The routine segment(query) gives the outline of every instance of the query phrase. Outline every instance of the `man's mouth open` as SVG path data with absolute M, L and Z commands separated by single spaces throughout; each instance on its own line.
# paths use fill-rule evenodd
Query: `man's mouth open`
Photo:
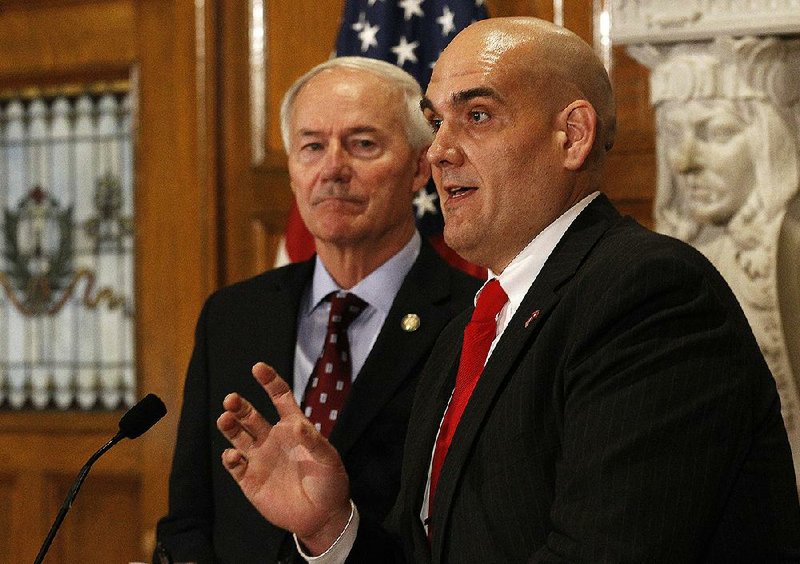
M 477 187 L 473 186 L 457 186 L 445 189 L 450 199 L 457 199 L 462 198 L 473 192 L 477 190 Z

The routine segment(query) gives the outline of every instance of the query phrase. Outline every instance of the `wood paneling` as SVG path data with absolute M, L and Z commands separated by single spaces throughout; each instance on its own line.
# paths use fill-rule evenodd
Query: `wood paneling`
M 485 3 L 490 17 L 532 16 L 552 21 L 554 12 L 552 0 L 486 0 Z
M 10 555 L 1 562 L 32 562 L 54 519 L 70 485 L 91 454 L 103 445 L 117 430 L 118 413 L 44 413 L 28 412 L 18 413 L 2 412 L 0 416 L 0 450 L 4 455 L 0 460 L 0 473 L 3 492 L 0 496 L 9 502 L 2 505 L 4 514 L 2 520 L 8 525 L 9 541 L 1 546 Z M 79 497 L 64 523 L 83 537 L 93 539 L 89 549 L 95 557 L 115 549 L 121 542 L 114 536 L 102 536 L 105 530 L 104 519 L 129 513 L 128 520 L 139 521 L 139 506 L 137 498 L 120 507 L 108 499 L 107 492 L 100 488 L 94 474 L 112 473 L 138 482 L 138 461 L 141 455 L 141 444 L 124 441 L 98 462 L 80 492 Z M 140 531 L 138 527 L 130 530 L 129 534 L 139 543 Z M 53 561 L 70 562 L 93 561 L 65 559 L 53 557 Z M 55 539 L 62 544 L 62 530 Z
M 90 7 L 75 2 L 0 2 L 0 20 L 2 27 L 0 38 L 0 80 L 4 86 L 22 85 L 26 86 L 114 77 L 126 74 L 131 61 L 135 60 L 134 7 L 131 1 L 118 0 L 105 2 L 92 2 Z
M 0 476 L 0 562 L 11 562 L 11 544 L 13 521 L 13 499 L 15 488 L 15 479 L 13 475 L 9 473 L 2 473 Z
M 139 440 L 142 448 L 140 460 L 142 545 L 149 548 L 130 560 L 145 560 L 152 545 L 156 521 L 167 509 L 167 481 L 181 401 L 183 379 L 193 343 L 194 324 L 204 299 L 218 284 L 218 233 L 217 229 L 215 111 L 214 65 L 215 1 L 193 2 L 147 0 L 133 3 L 137 6 L 137 54 L 141 80 L 137 172 L 138 186 L 136 203 L 137 221 L 137 356 L 141 390 L 158 394 L 170 410 L 164 421 Z
M 143 554 L 140 533 L 142 524 L 139 510 L 140 487 L 137 480 L 124 475 L 103 472 L 102 466 L 90 473 L 71 512 L 65 520 L 48 553 L 48 560 L 54 562 L 95 562 L 98 554 L 98 546 L 102 546 L 103 561 L 125 563 L 131 560 L 132 555 Z M 46 476 L 45 489 L 46 495 L 45 504 L 47 513 L 55 516 L 74 480 L 74 476 L 57 473 Z M 91 495 L 87 496 L 83 488 L 91 488 Z M 84 511 L 77 511 L 79 507 Z
M 124 562 L 150 559 L 156 520 L 166 512 L 167 482 L 185 368 L 192 346 L 194 323 L 205 296 L 218 285 L 215 99 L 216 62 L 214 41 L 216 8 L 215 1 L 181 2 L 177 0 L 118 0 L 0 1 L 0 92 L 54 85 L 113 80 L 133 76 L 138 102 L 136 149 L 136 357 L 140 396 L 152 391 L 161 396 L 169 410 L 167 417 L 141 439 L 120 443 L 95 465 L 57 536 L 49 562 Z M 2 562 L 32 562 L 57 512 L 66 491 L 87 457 L 115 434 L 120 413 L 1 413 L 0 418 L 0 470 L 3 508 L 2 521 L 8 534 L 0 552 Z
M 617 103 L 617 114 L 618 128 L 615 146 L 609 154 L 604 185 L 604 190 L 620 209 L 624 213 L 631 215 L 644 225 L 653 228 L 652 206 L 656 183 L 654 128 L 655 124 L 654 112 L 649 101 L 649 71 L 626 54 L 623 47 L 614 47 L 613 52 L 613 65 L 611 77 Z

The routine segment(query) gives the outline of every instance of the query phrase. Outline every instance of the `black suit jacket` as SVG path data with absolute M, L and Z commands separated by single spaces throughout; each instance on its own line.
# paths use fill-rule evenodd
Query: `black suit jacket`
M 248 563 L 266 563 L 292 559 L 295 552 L 291 535 L 267 523 L 250 504 L 220 462 L 221 453 L 229 445 L 215 426 L 224 396 L 233 390 L 248 398 L 265 417 L 274 422 L 278 417 L 268 398 L 249 372 L 256 361 L 266 361 L 292 385 L 298 309 L 303 291 L 313 276 L 314 260 L 274 270 L 214 293 L 205 304 L 197 325 L 195 349 L 188 370 L 171 477 L 169 514 L 159 522 L 157 537 L 177 561 Z M 329 440 L 341 454 L 351 480 L 351 495 L 363 512 L 381 521 L 391 508 L 398 490 L 403 446 L 416 383 L 423 366 L 441 329 L 460 311 L 470 306 L 480 282 L 448 266 L 427 243 L 423 243 L 419 256 L 399 290 L 384 325 L 355 382 Z M 408 333 L 401 328 L 401 320 L 407 313 L 416 313 L 422 319 L 418 330 Z
M 362 523 L 350 562 L 388 561 L 469 563 L 506 562 L 800 562 L 800 512 L 790 454 L 775 385 L 742 312 L 725 282 L 702 256 L 687 245 L 649 231 L 620 216 L 603 195 L 589 205 L 568 230 L 531 287 L 490 358 L 460 421 L 441 473 L 432 514 L 432 543 L 428 544 L 419 516 L 434 439 L 454 382 L 467 310 L 443 331 L 420 381 L 405 451 L 401 492 L 385 530 L 367 518 Z

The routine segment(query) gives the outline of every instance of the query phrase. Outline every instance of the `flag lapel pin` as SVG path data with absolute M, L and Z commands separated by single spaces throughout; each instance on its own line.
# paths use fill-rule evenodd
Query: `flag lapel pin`
M 540 314 L 540 310 L 537 309 L 531 313 L 529 317 L 526 321 L 524 325 L 526 329 L 529 327 L 532 322 L 538 318 Z

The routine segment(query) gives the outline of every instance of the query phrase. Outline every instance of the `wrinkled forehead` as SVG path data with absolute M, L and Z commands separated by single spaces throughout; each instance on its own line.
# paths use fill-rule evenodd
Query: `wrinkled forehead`
M 335 68 L 322 71 L 313 77 L 301 88 L 296 97 L 290 119 L 293 128 L 310 121 L 329 121 L 333 122 L 358 121 L 366 121 L 395 122 L 399 120 L 403 99 L 401 92 L 373 73 L 356 69 L 342 68 Z
M 339 97 L 347 99 L 372 98 L 377 96 L 388 97 L 392 94 L 391 89 L 387 83 L 374 74 L 363 70 L 346 68 L 329 68 L 321 71 L 309 79 L 307 83 L 302 86 L 297 95 L 297 102 L 304 98 L 327 97 Z

